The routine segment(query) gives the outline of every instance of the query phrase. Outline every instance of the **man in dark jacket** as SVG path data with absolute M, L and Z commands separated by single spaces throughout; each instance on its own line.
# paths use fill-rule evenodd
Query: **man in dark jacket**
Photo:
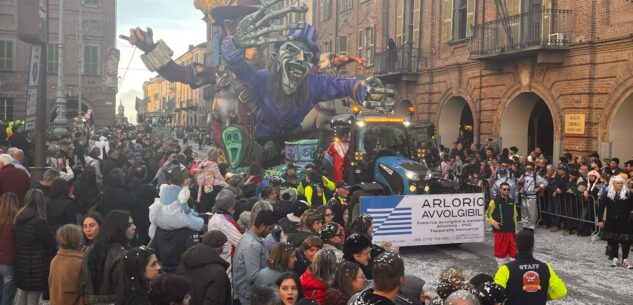
M 222 259 L 219 255 L 227 241 L 227 237 L 221 231 L 213 230 L 203 235 L 201 243 L 195 244 L 184 252 L 182 256 L 182 260 L 177 270 L 178 274 L 188 277 L 191 282 L 191 304 L 204 305 L 229 305 L 232 303 L 231 292 L 231 285 L 227 273 L 229 263 Z
M 171 230 L 170 231 L 157 228 L 154 237 L 149 246 L 156 250 L 156 254 L 162 264 L 162 268 L 164 272 L 171 273 L 175 272 L 181 261 L 182 255 L 185 251 L 199 241 L 199 237 L 198 233 L 186 228 Z
M 372 273 L 374 282 L 374 288 L 363 291 L 358 298 L 354 301 L 353 305 L 395 305 L 394 302 L 404 282 L 404 264 L 399 255 L 388 252 L 379 256 L 375 259 Z

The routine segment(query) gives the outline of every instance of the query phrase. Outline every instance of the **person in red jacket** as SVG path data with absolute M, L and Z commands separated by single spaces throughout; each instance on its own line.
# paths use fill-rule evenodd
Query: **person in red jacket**
M 11 164 L 11 157 L 7 154 L 2 154 L 0 157 L 0 195 L 9 192 L 13 193 L 17 195 L 21 206 L 23 205 L 25 196 L 30 187 L 31 183 L 29 176 L 21 169 L 16 168 L 15 166 Z
M 325 305 L 326 292 L 333 281 L 337 266 L 337 261 L 335 253 L 331 250 L 325 249 L 321 249 L 316 254 L 311 265 L 300 278 L 301 284 L 304 290 L 305 297 L 313 299 L 321 305 Z

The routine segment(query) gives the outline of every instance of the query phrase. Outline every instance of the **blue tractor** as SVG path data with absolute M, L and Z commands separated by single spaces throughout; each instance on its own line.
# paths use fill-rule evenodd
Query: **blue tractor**
M 372 113 L 368 114 L 359 113 L 358 109 L 353 109 L 352 113 L 336 115 L 331 122 L 333 132 L 321 138 L 322 142 L 336 141 L 344 137 L 348 139 L 350 144 L 349 163 L 350 167 L 348 171 L 347 181 L 351 186 L 350 190 L 352 203 L 363 195 L 412 195 L 454 193 L 458 191 L 458 185 L 454 182 L 440 178 L 435 161 L 440 159 L 434 155 L 438 153 L 434 138 L 435 128 L 431 124 L 413 126 L 410 116 Z M 332 173 L 332 159 L 325 155 L 320 155 L 326 172 Z

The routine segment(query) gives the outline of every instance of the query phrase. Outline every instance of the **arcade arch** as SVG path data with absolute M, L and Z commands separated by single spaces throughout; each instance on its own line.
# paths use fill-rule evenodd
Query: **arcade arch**
M 617 109 L 612 119 L 609 129 L 609 142 L 611 142 L 611 156 L 620 158 L 622 162 L 633 158 L 633 147 L 631 143 L 633 143 L 633 93 L 627 97 Z
M 439 118 L 437 126 L 438 132 L 440 136 L 441 144 L 448 148 L 452 148 L 454 142 L 458 139 L 460 130 L 465 130 L 466 142 L 471 144 L 473 141 L 473 134 L 474 120 L 472 110 L 465 99 L 459 96 L 454 96 L 447 100 L 440 111 Z
M 500 135 L 503 147 L 516 146 L 519 150 L 519 154 L 526 155 L 536 147 L 540 147 L 545 154 L 551 158 L 554 153 L 554 123 L 551 111 L 541 97 L 534 93 L 530 92 L 526 92 L 518 95 L 508 104 L 503 113 L 500 125 Z

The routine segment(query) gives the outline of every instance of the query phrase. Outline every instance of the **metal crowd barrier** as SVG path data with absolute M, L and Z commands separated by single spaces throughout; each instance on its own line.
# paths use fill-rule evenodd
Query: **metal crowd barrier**
M 591 242 L 593 243 L 598 237 L 600 230 L 597 226 L 598 199 L 592 195 L 586 198 L 581 194 L 569 193 L 562 193 L 555 196 L 546 192 L 546 194 L 538 196 L 537 200 L 539 211 L 539 217 L 538 224 L 544 224 L 548 226 L 556 226 L 560 228 L 563 226 L 567 230 L 575 230 L 578 232 L 586 232 L 590 229 Z

